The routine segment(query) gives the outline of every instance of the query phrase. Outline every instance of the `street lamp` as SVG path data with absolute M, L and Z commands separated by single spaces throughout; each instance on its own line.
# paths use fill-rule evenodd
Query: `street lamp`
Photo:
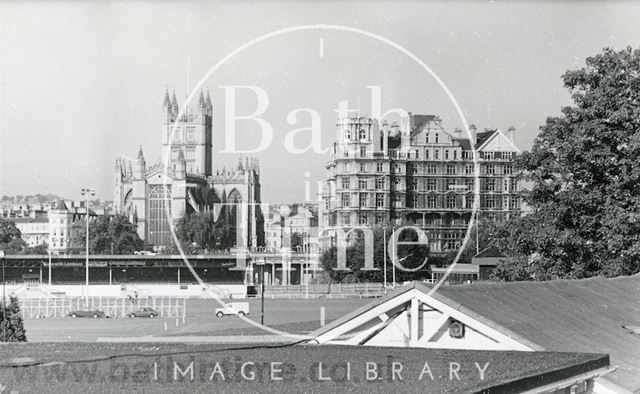
M 86 189 L 82 188 L 81 191 L 81 195 L 85 197 L 86 223 L 86 255 L 85 278 L 85 298 L 86 308 L 89 304 L 88 300 L 89 296 L 89 196 L 95 196 L 95 189 Z

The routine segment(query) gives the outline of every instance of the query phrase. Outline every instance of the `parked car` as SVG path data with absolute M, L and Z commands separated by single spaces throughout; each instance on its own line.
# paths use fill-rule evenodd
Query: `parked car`
M 234 303 L 228 303 L 223 307 L 216 309 L 216 317 L 221 318 L 226 315 L 237 315 L 238 317 L 242 317 L 249 314 L 249 302 L 238 302 Z
M 253 285 L 248 285 L 247 288 L 247 298 L 257 298 L 258 296 L 258 294 L 257 287 Z
M 153 308 L 145 307 L 142 308 L 134 311 L 128 314 L 129 318 L 142 317 L 153 318 L 159 315 L 158 314 Z
M 72 311 L 67 315 L 73 318 L 84 317 L 100 318 L 101 317 L 108 317 L 105 313 L 105 312 L 100 310 L 94 309 L 81 309 L 83 310 L 78 310 Z

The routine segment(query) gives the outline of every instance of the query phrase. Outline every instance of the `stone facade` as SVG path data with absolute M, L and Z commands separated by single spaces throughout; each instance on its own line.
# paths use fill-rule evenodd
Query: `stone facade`
M 175 224 L 185 215 L 195 212 L 213 211 L 217 221 L 223 214 L 223 219 L 236 226 L 239 234 L 237 247 L 252 247 L 264 244 L 264 234 L 262 214 L 260 210 L 260 169 L 257 160 L 240 160 L 237 168 L 213 172 L 213 107 L 209 94 L 201 92 L 195 110 L 186 105 L 181 115 L 174 91 L 172 98 L 166 91 L 163 106 L 163 121 L 162 130 L 163 156 L 162 162 L 147 166 L 141 147 L 134 161 L 117 160 L 114 175 L 114 212 L 127 214 L 137 225 L 139 236 L 152 246 L 168 246 L 174 243 L 169 226 Z
M 516 129 L 510 128 L 507 133 L 494 129 L 478 132 L 473 125 L 471 141 L 461 130 L 445 130 L 440 119 L 432 115 L 416 115 L 410 114 L 397 123 L 389 124 L 365 117 L 341 119 L 337 125 L 337 133 L 330 160 L 326 166 L 328 173 L 321 195 L 320 220 L 324 243 L 333 238 L 337 227 L 350 228 L 359 227 L 413 225 L 426 230 L 432 252 L 443 252 L 456 249 L 460 246 L 468 227 L 473 211 L 475 182 L 474 147 L 479 171 L 479 214 L 502 218 L 521 213 L 521 195 L 513 169 L 513 160 L 519 151 L 513 141 Z

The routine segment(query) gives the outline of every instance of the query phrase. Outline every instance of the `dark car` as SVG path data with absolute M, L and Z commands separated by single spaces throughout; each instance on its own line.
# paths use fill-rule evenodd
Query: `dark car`
M 134 311 L 128 314 L 129 318 L 142 317 L 153 318 L 159 315 L 158 314 L 153 308 L 145 307 L 142 308 Z
M 253 285 L 248 285 L 247 288 L 247 298 L 257 298 L 258 296 L 258 294 L 257 287 Z
M 72 311 L 67 315 L 73 318 L 84 317 L 90 317 L 94 318 L 107 317 L 104 311 L 93 309 L 84 309 L 82 310 L 78 310 Z

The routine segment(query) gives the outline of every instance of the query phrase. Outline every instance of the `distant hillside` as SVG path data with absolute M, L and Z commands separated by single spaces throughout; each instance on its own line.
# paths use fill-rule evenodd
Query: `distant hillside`
M 3 195 L 0 201 L 0 205 L 28 204 L 28 205 L 53 203 L 61 199 L 65 201 L 71 201 L 71 199 L 52 194 L 38 194 L 32 195 L 25 195 L 9 196 Z M 107 208 L 111 206 L 113 202 L 97 199 L 89 201 L 89 206 L 93 208 Z
M 0 201 L 1 204 L 37 204 L 54 202 L 60 199 L 69 200 L 65 198 L 57 195 L 49 194 L 38 194 L 32 195 L 25 195 L 9 196 L 3 195 Z

